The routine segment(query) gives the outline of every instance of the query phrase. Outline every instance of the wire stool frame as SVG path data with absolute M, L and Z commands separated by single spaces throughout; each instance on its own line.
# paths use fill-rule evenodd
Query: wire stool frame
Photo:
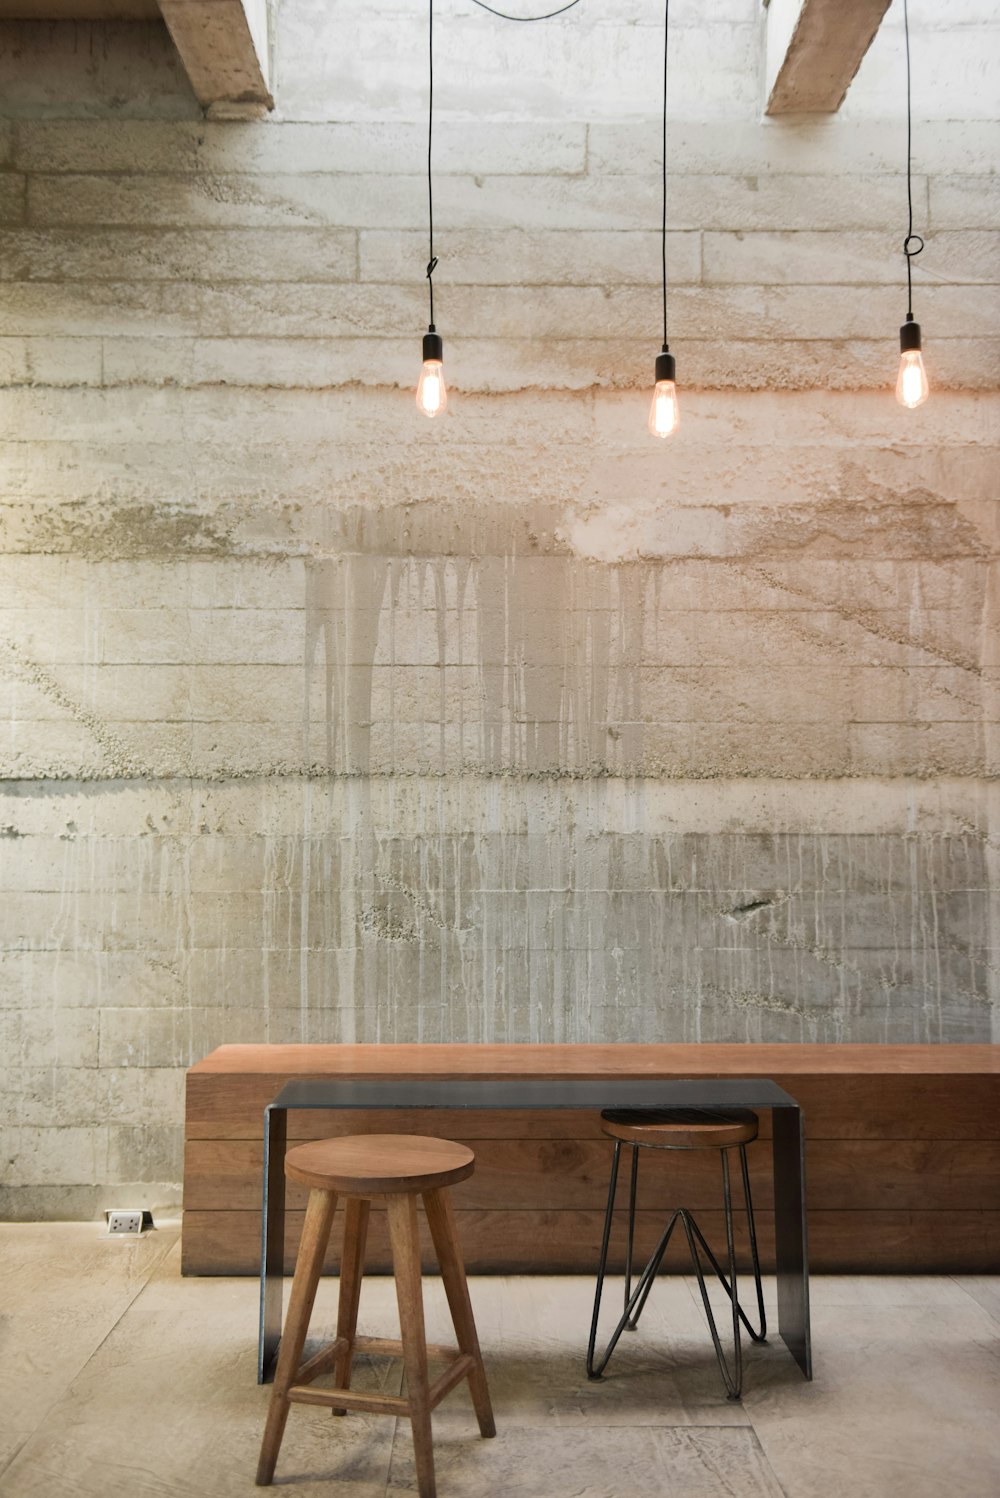
M 727 1278 L 690 1211 L 684 1208 L 675 1209 L 653 1252 L 632 1289 L 634 1235 L 639 1155 L 640 1148 L 687 1148 L 691 1146 L 632 1143 L 632 1152 L 624 1304 L 624 1311 L 599 1361 L 595 1362 L 596 1338 L 613 1218 L 622 1141 L 616 1139 L 587 1356 L 588 1378 L 600 1379 L 625 1328 L 635 1330 L 678 1220 L 683 1227 L 728 1399 L 739 1400 L 742 1388 L 743 1366 L 740 1327 L 741 1321 L 753 1343 L 766 1341 L 766 1320 L 745 1145 L 719 1146 L 721 1159 L 729 1273 Z M 739 1149 L 744 1198 L 756 1292 L 759 1328 L 755 1331 L 739 1303 L 733 1223 L 733 1210 L 728 1153 L 731 1148 Z M 729 1298 L 732 1309 L 733 1346 L 732 1367 L 726 1357 L 708 1295 L 699 1245 Z

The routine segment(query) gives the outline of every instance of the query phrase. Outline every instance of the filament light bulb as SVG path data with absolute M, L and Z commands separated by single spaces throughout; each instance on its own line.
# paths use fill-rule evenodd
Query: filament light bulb
M 921 334 L 919 324 L 915 323 L 910 315 L 900 330 L 901 355 L 896 387 L 896 399 L 905 407 L 913 409 L 923 404 L 928 397 L 929 388 L 921 350 Z
M 675 360 L 665 346 L 662 353 L 657 356 L 655 371 L 655 386 L 648 419 L 648 430 L 653 436 L 664 439 L 670 437 L 679 426 L 680 416 L 675 377 Z
M 918 349 L 901 353 L 896 389 L 896 399 L 906 407 L 912 409 L 922 404 L 928 398 L 929 390 L 922 354 Z
M 434 332 L 428 332 L 423 338 L 423 362 L 416 392 L 416 406 L 428 418 L 437 417 L 445 411 L 447 406 L 447 391 L 443 368 L 443 340 Z
M 674 381 L 660 381 L 656 383 L 649 414 L 648 427 L 651 434 L 660 438 L 667 438 L 675 431 L 680 419 L 676 388 Z

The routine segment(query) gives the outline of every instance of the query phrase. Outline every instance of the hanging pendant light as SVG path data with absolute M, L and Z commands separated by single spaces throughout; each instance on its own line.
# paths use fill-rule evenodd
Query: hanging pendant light
M 429 256 L 426 273 L 428 283 L 430 313 L 428 330 L 423 338 L 421 371 L 416 390 L 416 406 L 426 416 L 432 419 L 444 413 L 447 406 L 447 391 L 443 367 L 443 341 L 436 331 L 434 315 L 433 273 L 438 263 L 433 250 L 432 138 L 433 118 L 433 0 L 429 0 L 429 25 L 428 29 L 429 71 L 428 143 L 427 154 L 429 249 Z
M 662 349 L 656 360 L 654 375 L 655 386 L 648 419 L 648 430 L 655 437 L 666 439 L 676 431 L 680 420 L 676 383 L 676 369 L 674 356 L 670 353 L 667 335 L 666 209 L 667 183 L 666 149 L 667 115 L 667 73 L 669 18 L 669 0 L 665 0 L 664 23 L 662 136 L 662 195 L 661 250 L 663 316 L 663 338 Z
M 429 254 L 426 272 L 428 282 L 430 315 L 428 330 L 423 338 L 421 371 L 416 390 L 416 404 L 421 413 L 432 419 L 444 413 L 447 407 L 448 396 L 443 367 L 443 341 L 435 327 L 433 277 L 438 261 L 434 253 L 432 159 L 433 103 L 433 0 L 429 0 L 428 33 L 428 69 L 429 83 L 427 163 Z M 474 4 L 503 20 L 524 23 L 549 20 L 575 7 L 581 0 L 567 0 L 555 10 L 536 16 L 511 15 L 495 8 L 482 0 L 473 0 Z
M 908 289 L 908 308 L 905 321 L 900 330 L 900 362 L 896 386 L 896 399 L 905 407 L 913 409 L 923 404 L 928 398 L 929 388 L 922 356 L 921 326 L 914 320 L 912 306 L 912 259 L 924 249 L 924 240 L 913 232 L 912 173 L 911 139 L 912 135 L 910 61 L 907 0 L 903 4 L 906 65 L 907 95 L 907 171 L 908 231 L 903 243 L 903 251 L 906 261 Z

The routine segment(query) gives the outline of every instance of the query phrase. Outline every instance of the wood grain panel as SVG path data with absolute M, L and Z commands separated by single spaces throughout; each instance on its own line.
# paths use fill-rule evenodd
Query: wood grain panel
M 812 1209 L 911 1209 L 1000 1209 L 1000 1151 L 993 1142 L 865 1141 L 812 1142 L 807 1149 L 808 1200 Z M 604 1140 L 465 1139 L 477 1156 L 474 1177 L 453 1189 L 458 1209 L 603 1209 L 607 1194 L 613 1145 Z M 185 1158 L 185 1205 L 192 1210 L 260 1210 L 263 1146 L 254 1141 L 190 1141 Z M 650 1210 L 670 1201 L 695 1208 L 716 1208 L 721 1200 L 720 1166 L 716 1152 L 644 1150 L 641 1161 L 639 1203 Z M 748 1156 L 755 1204 L 768 1209 L 773 1203 L 770 1148 L 750 1146 Z M 287 1189 L 288 1208 L 304 1208 L 306 1193 L 290 1184 Z M 738 1172 L 738 1157 L 733 1155 L 731 1168 Z M 621 1181 L 622 1201 L 627 1188 Z
M 603 1210 L 606 1201 L 613 1150 L 611 1140 L 478 1139 L 466 1141 L 476 1154 L 476 1170 L 471 1178 L 452 1189 L 457 1209 L 588 1209 Z M 185 1205 L 196 1210 L 260 1210 L 263 1146 L 251 1141 L 194 1141 L 187 1146 L 185 1170 Z M 721 1169 L 717 1152 L 661 1152 L 645 1150 L 640 1170 L 640 1201 L 652 1208 L 671 1198 L 693 1206 L 717 1206 L 722 1198 Z M 749 1152 L 753 1164 L 752 1187 L 763 1205 L 771 1203 L 771 1166 L 769 1149 Z M 306 1194 L 289 1184 L 286 1199 L 289 1208 L 304 1208 Z M 624 1201 L 627 1188 L 623 1174 L 621 1186 Z
M 257 1273 L 263 1110 L 287 1081 L 297 1077 L 613 1078 L 770 1077 L 800 1102 L 805 1122 L 812 1267 L 818 1270 L 976 1271 L 994 1269 L 1000 1258 L 1000 1047 L 996 1046 L 744 1045 L 482 1046 L 478 1045 L 240 1046 L 220 1048 L 188 1072 L 184 1260 L 187 1273 Z M 471 1261 L 478 1270 L 591 1270 L 598 1242 L 611 1150 L 601 1132 L 598 1111 L 409 1110 L 291 1112 L 289 1142 L 349 1132 L 422 1132 L 469 1143 L 478 1156 L 477 1173 L 456 1191 L 460 1220 L 471 1237 Z M 718 1161 L 679 1154 L 644 1163 L 641 1202 L 683 1199 L 710 1222 L 718 1216 Z M 751 1147 L 752 1174 L 765 1237 L 770 1234 L 770 1155 L 767 1143 Z M 770 1113 L 761 1112 L 762 1139 L 770 1135 Z
M 288 1142 L 299 1142 L 343 1132 L 409 1132 L 469 1140 L 520 1137 L 542 1139 L 605 1138 L 601 1131 L 598 1110 L 443 1110 L 439 1109 L 347 1110 L 290 1110 L 287 1124 Z M 209 1108 L 210 1118 L 198 1107 L 188 1121 L 187 1134 L 188 1139 L 263 1139 L 263 1110 L 224 1112 L 217 1102 Z M 761 1114 L 762 1138 L 771 1121 Z
M 865 1272 L 949 1272 L 957 1260 L 970 1272 L 994 1272 L 1000 1257 L 1000 1211 L 880 1211 L 876 1212 L 814 1211 L 809 1212 L 810 1266 L 814 1272 L 860 1273 Z M 564 1211 L 458 1211 L 458 1229 L 469 1273 L 594 1273 L 604 1216 L 601 1212 Z M 185 1212 L 182 1267 L 187 1274 L 255 1275 L 259 1269 L 259 1222 L 254 1212 Z M 369 1271 L 385 1272 L 390 1264 L 383 1212 L 372 1211 Z M 773 1218 L 767 1211 L 758 1214 L 758 1235 L 765 1266 L 773 1268 Z M 661 1213 L 641 1213 L 637 1231 L 641 1247 L 648 1253 L 663 1222 Z M 286 1272 L 291 1272 L 304 1215 L 296 1211 L 286 1219 Z M 712 1244 L 725 1243 L 721 1211 L 698 1213 L 699 1222 Z M 341 1229 L 339 1212 L 328 1258 L 328 1272 L 336 1272 Z M 621 1221 L 614 1239 L 615 1264 L 620 1271 L 624 1254 L 624 1225 Z M 672 1267 L 685 1272 L 684 1250 L 679 1247 Z M 425 1267 L 433 1271 L 433 1259 L 428 1252 Z
M 1000 1139 L 1000 1075 L 960 1077 L 898 1075 L 809 1077 L 778 1074 L 772 1078 L 800 1102 L 808 1138 L 911 1139 Z M 284 1076 L 195 1076 L 188 1073 L 187 1138 L 262 1138 L 264 1109 L 288 1079 Z M 404 1110 L 408 1129 L 451 1137 L 460 1117 L 462 1137 L 511 1137 L 516 1130 L 499 1110 L 473 1114 L 458 1110 Z M 518 1132 L 533 1137 L 601 1137 L 597 1109 L 581 1128 L 579 1111 L 540 1110 L 518 1114 Z M 310 1113 L 301 1124 L 294 1112 L 290 1116 L 290 1137 L 317 1137 Z M 363 1133 L 379 1115 L 352 1111 L 352 1130 Z M 768 1135 L 770 1123 L 766 1110 L 761 1112 L 762 1135 Z M 753 1067 L 745 1075 L 758 1075 Z
M 378 1080 L 394 1075 L 449 1079 L 515 1076 L 561 1079 L 611 1077 L 696 1077 L 819 1074 L 960 1074 L 1000 1074 L 1000 1052 L 993 1045 L 685 1043 L 677 1044 L 520 1044 L 418 1043 L 328 1044 L 252 1044 L 220 1046 L 191 1068 L 189 1075 L 248 1075 L 255 1072 L 288 1077 L 337 1077 Z

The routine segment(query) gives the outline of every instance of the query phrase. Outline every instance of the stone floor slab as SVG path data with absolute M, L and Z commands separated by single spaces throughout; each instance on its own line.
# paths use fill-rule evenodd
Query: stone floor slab
M 1000 1276 L 960 1276 L 955 1279 L 956 1285 L 996 1321 L 1000 1323 Z
M 861 1307 L 823 1306 L 813 1308 L 813 1339 L 818 1352 L 814 1382 L 795 1385 L 773 1382 L 764 1367 L 758 1380 L 746 1384 L 743 1404 L 787 1498 L 830 1498 L 831 1493 L 850 1493 L 852 1498 L 976 1498 L 1000 1492 L 1000 1331 L 978 1306 L 874 1306 L 863 1302 Z
M 440 1498 L 501 1494 L 506 1498 L 756 1498 L 784 1498 L 751 1429 L 684 1428 L 680 1429 L 601 1427 L 574 1428 L 513 1425 L 490 1440 L 482 1440 L 474 1429 L 463 1438 L 452 1426 L 435 1434 L 435 1466 Z M 417 1491 L 412 1451 L 406 1431 L 398 1429 L 386 1498 L 411 1498 Z
M 636 1332 L 624 1332 L 603 1377 L 591 1382 L 586 1373 L 586 1350 L 594 1298 L 594 1280 L 588 1277 L 523 1276 L 492 1279 L 480 1276 L 471 1283 L 479 1333 L 497 1418 L 532 1424 L 595 1422 L 604 1425 L 746 1425 L 747 1419 L 741 1405 L 727 1400 L 701 1307 L 693 1299 L 690 1285 L 680 1277 L 665 1277 L 655 1285 Z M 449 1335 L 446 1303 L 438 1280 L 424 1282 L 429 1325 L 439 1340 Z M 623 1279 L 608 1278 L 600 1329 L 606 1342 L 623 1307 Z M 438 1412 L 444 1419 L 472 1409 L 467 1391 L 461 1388 Z
M 4 1224 L 0 1233 L 0 1406 L 0 1475 L 51 1408 L 100 1346 L 177 1241 L 179 1222 L 133 1238 L 109 1239 L 100 1223 L 29 1223 Z
M 36 1429 L 4 1476 L 4 1498 L 106 1498 L 110 1491 L 127 1493 L 130 1498 L 233 1498 L 253 1492 L 253 1479 L 270 1389 L 256 1385 L 256 1282 L 249 1279 L 181 1279 L 178 1244 L 135 1302 Z M 319 1409 L 292 1409 L 279 1461 L 277 1478 L 305 1498 L 384 1498 L 395 1421 L 376 1415 L 357 1415 L 336 1422 Z M 402 1369 L 398 1361 L 360 1359 L 355 1384 L 398 1393 Z M 326 1281 L 318 1319 L 335 1317 L 335 1281 Z

